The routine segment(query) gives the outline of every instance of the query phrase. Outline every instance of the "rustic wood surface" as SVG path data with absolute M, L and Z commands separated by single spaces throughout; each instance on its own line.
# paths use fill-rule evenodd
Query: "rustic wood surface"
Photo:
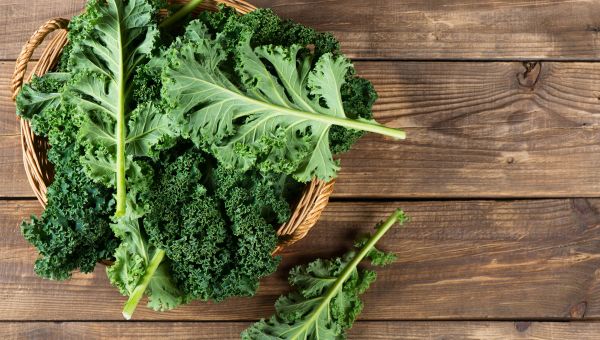
M 378 136 L 367 136 L 342 158 L 342 171 L 334 193 L 335 197 L 373 198 L 508 197 L 595 197 L 600 190 L 600 133 L 600 63 L 580 63 L 548 62 L 526 67 L 520 62 L 358 62 L 357 67 L 361 75 L 373 81 L 380 95 L 375 111 L 377 118 L 391 126 L 406 127 L 408 139 L 402 142 L 388 141 Z M 0 147 L 13 148 L 0 154 L 0 177 L 11 177 L 11 181 L 0 181 L 0 197 L 30 197 L 32 193 L 22 169 L 21 154 L 13 147 L 19 143 L 18 125 L 14 117 L 14 106 L 8 94 L 8 88 L 0 88 Z M 3 61 L 0 65 L 0 81 L 8 81 L 14 67 L 13 63 Z
M 378 340 L 391 339 L 390 334 L 394 334 L 394 339 L 416 340 L 465 339 L 477 340 L 482 339 L 490 340 L 551 339 L 597 340 L 600 329 L 600 323 L 524 322 L 384 322 L 361 322 L 349 332 L 349 338 L 357 340 Z M 136 322 L 125 323 L 121 322 L 92 323 L 74 322 L 34 322 L 25 324 L 12 322 L 4 324 L 4 328 L 0 329 L 0 337 L 7 340 L 28 338 L 33 339 L 89 340 L 102 339 L 162 339 L 195 340 L 237 339 L 239 332 L 246 328 L 248 323 L 240 322 L 154 322 L 150 328 L 148 323 Z
M 337 0 L 330 1 L 316 0 L 252 0 L 256 6 L 273 8 L 278 14 L 322 30 L 331 31 L 339 37 L 346 52 L 353 58 L 384 59 L 467 59 L 514 60 L 548 59 L 567 60 L 600 60 L 600 38 L 600 7 L 595 0 L 553 0 L 549 1 L 525 0 Z M 4 26 L 0 32 L 0 59 L 7 60 L 15 59 L 23 43 L 38 26 L 49 18 L 59 16 L 68 18 L 82 9 L 86 0 L 3 0 L 0 4 L 0 22 Z
M 257 296 L 252 299 L 237 299 L 221 304 L 194 303 L 167 313 L 158 314 L 141 307 L 133 317 L 137 320 L 247 320 L 272 314 L 274 300 L 287 288 L 286 273 L 294 264 L 307 262 L 316 257 L 327 258 L 344 252 L 358 235 L 369 231 L 399 205 L 411 216 L 412 222 L 390 233 L 380 242 L 383 248 L 398 253 L 399 259 L 395 264 L 378 271 L 379 279 L 364 297 L 366 307 L 360 318 L 364 320 L 412 320 L 527 319 L 548 318 L 565 320 L 572 318 L 600 319 L 600 281 L 600 227 L 597 212 L 600 207 L 600 199 L 557 199 L 553 200 L 522 200 L 509 202 L 487 201 L 441 201 L 368 203 L 332 202 L 318 224 L 304 241 L 284 250 L 280 271 L 265 280 Z M 23 239 L 17 226 L 22 219 L 41 210 L 35 201 L 5 201 L 0 204 L 0 220 L 3 246 L 0 250 L 0 286 L 11 289 L 0 293 L 0 320 L 11 321 L 26 319 L 47 320 L 121 320 L 120 304 L 125 301 L 108 282 L 102 265 L 91 275 L 78 274 L 69 282 L 49 282 L 36 277 L 30 268 L 37 254 Z
M 338 35 L 345 52 L 355 59 L 360 74 L 372 80 L 380 94 L 375 117 L 389 125 L 407 128 L 408 140 L 398 143 L 369 135 L 341 158 L 343 167 L 333 200 L 319 223 L 304 241 L 286 250 L 280 271 L 264 280 L 256 298 L 233 300 L 219 305 L 196 303 L 161 315 L 140 307 L 133 322 L 121 321 L 120 309 L 124 299 L 108 284 L 102 265 L 92 274 L 76 273 L 71 281 L 57 282 L 38 279 L 31 269 L 37 254 L 20 235 L 19 222 L 42 210 L 33 197 L 22 167 L 17 124 L 8 88 L 14 61 L 27 37 L 42 23 L 52 17 L 69 17 L 82 10 L 84 0 L 9 0 L 0 2 L 0 274 L 0 339 L 91 339 L 114 338 L 233 339 L 254 320 L 271 315 L 275 298 L 287 290 L 286 273 L 294 265 L 318 257 L 335 256 L 347 248 L 356 234 L 367 231 L 396 207 L 403 207 L 413 219 L 403 228 L 389 233 L 380 245 L 399 254 L 399 262 L 379 272 L 379 279 L 365 295 L 365 309 L 349 338 L 363 339 L 600 339 L 600 194 L 600 66 L 592 61 L 600 61 L 600 2 L 593 0 L 502 0 L 498 1 L 432 0 L 321 1 L 254 0 L 255 5 L 272 8 L 281 15 Z

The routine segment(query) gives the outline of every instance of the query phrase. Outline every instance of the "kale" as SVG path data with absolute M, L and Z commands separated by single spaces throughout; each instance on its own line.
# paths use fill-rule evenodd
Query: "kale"
M 54 180 L 48 188 L 47 196 L 48 204 L 40 218 L 32 217 L 31 222 L 23 222 L 21 227 L 25 238 L 38 249 L 40 255 L 35 264 L 35 272 L 42 277 L 59 280 L 69 279 L 73 271 L 78 269 L 84 272 L 92 272 L 97 262 L 111 257 L 117 243 L 109 225 L 109 218 L 114 209 L 114 201 L 110 191 L 94 182 L 87 177 L 80 162 L 83 149 L 76 143 L 77 125 L 72 113 L 72 108 L 55 101 L 53 105 L 47 105 L 48 101 L 36 111 L 32 110 L 30 103 L 24 96 L 33 94 L 35 98 L 50 97 L 61 90 L 65 83 L 54 77 L 35 77 L 20 94 L 18 101 L 18 111 L 31 120 L 32 126 L 37 135 L 48 138 L 51 147 L 48 153 L 48 159 L 54 166 Z
M 161 23 L 158 13 L 163 0 L 89 0 L 85 11 L 70 22 L 69 40 L 55 70 L 26 84 L 17 98 L 17 115 L 29 120 L 35 133 L 49 140 L 48 160 L 54 165 L 54 177 L 47 194 L 48 204 L 41 216 L 21 225 L 24 237 L 40 250 L 35 269 L 40 276 L 66 280 L 75 269 L 90 273 L 99 260 L 114 260 L 106 270 L 111 283 L 128 298 L 122 314 L 129 319 L 144 294 L 151 308 L 162 311 L 196 299 L 219 301 L 234 296 L 253 296 L 261 278 L 276 270 L 280 259 L 272 254 L 278 243 L 277 227 L 288 220 L 304 183 L 316 177 L 327 180 L 337 176 L 338 162 L 332 154 L 346 151 L 366 130 L 401 138 L 405 133 L 378 124 L 372 118 L 372 106 L 377 96 L 370 82 L 357 76 L 351 62 L 342 55 L 335 36 L 278 17 L 270 10 L 258 10 L 242 17 L 226 6 L 216 13 L 202 13 L 198 20 L 188 21 L 190 9 L 201 0 L 196 0 Z
M 356 250 L 351 251 L 341 257 L 329 260 L 318 259 L 305 265 L 297 266 L 290 271 L 289 282 L 297 290 L 287 295 L 281 296 L 275 303 L 276 314 L 267 320 L 263 319 L 250 327 L 242 333 L 242 340 L 267 339 L 346 339 L 346 330 L 350 329 L 363 307 L 360 297 L 377 278 L 376 271 L 357 267 L 365 257 L 375 266 L 383 266 L 393 263 L 396 259 L 396 254 L 384 252 L 374 247 L 379 239 L 397 223 L 402 224 L 408 219 L 401 210 L 397 210 L 384 222 L 378 225 L 375 234 L 362 236 L 355 244 Z
M 255 167 L 265 172 L 273 172 L 291 175 L 300 182 L 308 182 L 314 178 L 329 181 L 336 177 L 339 169 L 339 162 L 333 158 L 329 141 L 330 128 L 335 125 L 377 133 L 399 139 L 405 138 L 403 131 L 386 127 L 372 119 L 354 118 L 345 112 L 340 89 L 346 84 L 347 74 L 353 72 L 353 65 L 343 56 L 330 53 L 323 54 L 318 60 L 301 45 L 286 47 L 269 45 L 253 48 L 250 43 L 255 32 L 248 31 L 240 24 L 241 37 L 235 49 L 235 72 L 238 81 L 232 81 L 230 72 L 220 66 L 227 60 L 227 50 L 222 46 L 227 35 L 219 34 L 213 37 L 206 26 L 200 21 L 193 21 L 188 25 L 183 39 L 178 39 L 167 53 L 166 64 L 163 70 L 163 93 L 170 106 L 167 114 L 179 129 L 182 136 L 190 139 L 199 147 L 213 154 L 226 167 L 247 170 Z
M 218 167 L 210 157 L 193 148 L 171 157 L 166 157 L 155 166 L 157 175 L 154 185 L 149 189 L 148 212 L 144 220 L 144 226 L 148 233 L 151 242 L 164 249 L 171 263 L 172 275 L 189 300 L 197 299 L 219 301 L 232 296 L 250 296 L 255 293 L 260 279 L 276 270 L 279 259 L 270 255 L 277 245 L 276 226 L 290 218 L 290 209 L 278 180 L 273 180 L 272 176 L 264 176 L 257 171 L 245 173 Z
M 224 36 L 222 40 L 224 50 L 229 53 L 229 63 L 234 64 L 235 48 L 240 42 L 244 31 L 253 32 L 250 44 L 252 48 L 265 45 L 274 45 L 288 47 L 294 45 L 313 46 L 314 52 L 314 60 L 318 60 L 323 55 L 327 53 L 340 54 L 340 45 L 337 39 L 330 33 L 319 32 L 309 27 L 279 17 L 270 9 L 258 9 L 248 14 L 241 16 L 231 7 L 220 6 L 220 12 L 204 12 L 199 15 L 199 20 L 207 26 L 211 34 L 219 34 Z M 356 77 L 354 69 L 349 69 L 346 75 L 346 81 L 341 90 L 341 94 L 345 112 L 352 118 L 373 119 L 372 107 L 377 98 L 377 94 L 371 82 L 363 78 Z M 330 147 L 334 155 L 348 151 L 354 143 L 364 135 L 363 131 L 333 125 L 329 133 Z

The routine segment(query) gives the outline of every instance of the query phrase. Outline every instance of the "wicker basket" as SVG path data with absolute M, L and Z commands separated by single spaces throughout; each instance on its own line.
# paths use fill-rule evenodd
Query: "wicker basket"
M 43 52 L 32 73 L 40 76 L 53 69 L 58 61 L 63 48 L 67 43 L 67 28 L 69 21 L 60 17 L 49 21 L 35 32 L 24 47 L 16 62 L 16 66 L 11 85 L 13 99 L 14 101 L 23 84 L 27 67 L 34 51 L 43 41 L 49 33 L 59 30 Z M 281 226 L 278 230 L 280 240 L 276 252 L 287 246 L 292 244 L 306 236 L 309 231 L 316 223 L 326 205 L 333 190 L 334 180 L 328 183 L 314 179 L 305 189 L 289 221 Z M 46 140 L 35 135 L 32 130 L 28 121 L 20 119 L 21 140 L 25 170 L 30 184 L 40 203 L 45 207 L 47 203 L 46 195 L 47 189 L 53 178 L 53 168 L 47 157 L 48 144 Z M 198 8 L 202 10 L 214 10 L 216 3 L 222 3 L 235 8 L 238 12 L 245 14 L 256 9 L 253 5 L 240 0 L 219 0 L 206 2 Z M 179 3 L 187 2 L 179 0 Z M 31 76 L 26 80 L 29 81 Z

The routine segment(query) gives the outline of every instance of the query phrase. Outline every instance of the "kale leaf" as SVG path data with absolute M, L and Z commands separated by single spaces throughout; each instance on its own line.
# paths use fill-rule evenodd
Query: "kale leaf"
M 314 50 L 313 60 L 317 60 L 324 54 L 329 53 L 340 55 L 340 45 L 336 38 L 329 32 L 319 32 L 309 27 L 297 23 L 291 20 L 285 20 L 276 15 L 271 9 L 261 8 L 245 15 L 241 16 L 231 7 L 221 6 L 219 12 L 202 12 L 199 18 L 208 28 L 213 37 L 218 34 L 224 36 L 220 41 L 224 49 L 228 54 L 228 67 L 232 69 L 235 65 L 235 51 L 241 40 L 245 31 L 253 32 L 250 43 L 253 48 L 265 45 L 275 45 L 289 48 L 293 45 L 312 46 Z M 342 85 L 341 94 L 345 112 L 352 118 L 373 119 L 372 107 L 377 98 L 377 94 L 371 82 L 363 78 L 357 77 L 354 68 L 350 68 L 346 76 L 346 82 Z M 333 125 L 330 130 L 329 138 L 331 151 L 336 154 L 348 151 L 357 140 L 364 135 L 363 131 Z M 245 29 L 240 29 L 241 25 Z
M 346 115 L 341 96 L 341 88 L 352 65 L 345 57 L 325 53 L 313 65 L 312 54 L 298 44 L 287 48 L 270 45 L 252 48 L 250 42 L 253 32 L 245 30 L 236 49 L 237 62 L 235 70 L 242 85 L 238 87 L 220 67 L 227 57 L 219 41 L 225 36 L 219 35 L 213 39 L 204 24 L 197 21 L 190 23 L 186 31 L 185 38 L 176 42 L 170 52 L 169 62 L 163 74 L 165 94 L 172 107 L 170 113 L 179 125 L 183 136 L 191 138 L 198 146 L 209 149 L 222 163 L 231 168 L 247 169 L 257 167 L 266 172 L 270 171 L 291 174 L 299 181 L 306 182 L 315 177 L 328 181 L 336 177 L 339 168 L 330 150 L 329 133 L 331 126 L 336 125 L 359 130 L 374 132 L 397 138 L 404 138 L 404 132 L 386 127 L 374 121 L 362 118 L 352 119 Z
M 361 312 L 363 305 L 360 299 L 359 295 L 365 292 L 376 279 L 376 274 L 373 270 L 359 269 L 358 266 L 364 258 L 370 259 L 371 263 L 378 266 L 390 264 L 396 259 L 395 255 L 386 253 L 376 249 L 375 245 L 384 234 L 397 222 L 404 223 L 407 219 L 402 210 L 397 210 L 384 222 L 378 225 L 376 232 L 372 236 L 360 239 L 357 243 L 359 250 L 350 252 L 342 257 L 331 260 L 318 259 L 304 266 L 298 266 L 290 271 L 289 281 L 296 291 L 279 298 L 275 304 L 276 314 L 268 320 L 262 320 L 256 323 L 242 333 L 242 339 L 346 339 L 346 330 L 351 328 L 356 318 Z
M 68 68 L 72 76 L 63 93 L 63 97 L 75 110 L 81 121 L 78 141 L 85 149 L 86 153 L 82 160 L 89 177 L 107 187 L 116 188 L 116 207 L 112 227 L 114 234 L 121 239 L 121 243 L 114 253 L 115 263 L 106 270 L 110 280 L 121 292 L 129 297 L 122 314 L 129 319 L 144 293 L 149 296 L 149 307 L 158 310 L 169 310 L 181 303 L 180 293 L 172 281 L 167 263 L 163 261 L 165 252 L 148 242 L 140 220 L 146 212 L 141 194 L 145 191 L 152 179 L 151 168 L 145 164 L 144 158 L 152 157 L 157 146 L 173 135 L 168 116 L 163 113 L 159 104 L 151 102 L 140 103 L 136 101 L 133 85 L 138 69 L 148 61 L 157 44 L 159 34 L 156 20 L 158 9 L 155 1 L 143 0 L 109 0 L 88 2 L 85 17 L 75 20 L 74 37 L 70 42 L 70 54 Z
M 48 159 L 54 166 L 54 179 L 47 192 L 47 206 L 40 218 L 32 217 L 31 222 L 23 222 L 21 226 L 24 237 L 38 249 L 40 255 L 35 264 L 35 272 L 40 276 L 51 279 L 62 280 L 70 278 L 73 271 L 78 269 L 84 272 L 92 272 L 97 262 L 111 257 L 117 242 L 109 226 L 110 217 L 114 210 L 114 202 L 111 191 L 95 183 L 87 177 L 80 162 L 80 158 L 85 151 L 76 143 L 78 130 L 77 119 L 72 114 L 72 108 L 61 101 L 60 95 L 68 79 L 68 73 L 51 73 L 42 77 L 34 77 L 30 83 L 25 85 L 17 98 L 17 113 L 23 117 L 30 119 L 33 130 L 38 136 L 47 138 L 52 146 L 48 152 Z
M 65 92 L 65 96 L 83 118 L 80 136 L 81 143 L 86 146 L 86 157 L 84 162 L 91 178 L 104 184 L 116 187 L 116 217 L 123 216 L 126 212 L 128 183 L 127 170 L 135 166 L 133 157 L 148 156 L 149 150 L 170 132 L 168 117 L 151 104 L 134 106 L 132 84 L 137 68 L 148 60 L 155 46 L 159 34 L 155 20 L 157 9 L 146 0 L 109 0 L 105 2 L 90 2 L 85 10 L 94 14 L 88 24 L 95 28 L 82 37 L 71 41 L 71 54 L 69 60 L 69 68 L 73 74 L 72 80 Z M 131 171 L 129 175 L 136 175 L 137 171 Z

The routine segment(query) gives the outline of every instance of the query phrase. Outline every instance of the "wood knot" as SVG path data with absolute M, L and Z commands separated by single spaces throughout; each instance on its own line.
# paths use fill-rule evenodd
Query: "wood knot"
M 524 62 L 523 64 L 525 71 L 517 74 L 517 78 L 520 86 L 533 90 L 539 79 L 541 72 L 541 62 Z
M 506 160 L 507 163 L 509 164 L 513 164 L 515 161 L 514 157 L 508 157 Z
M 585 315 L 587 308 L 587 303 L 586 301 L 582 301 L 572 306 L 569 310 L 569 316 L 572 318 L 583 318 Z
M 524 332 L 531 326 L 532 322 L 515 322 L 515 328 L 516 328 L 518 332 Z
M 595 33 L 600 33 L 600 26 L 594 25 L 589 25 L 586 27 L 586 31 L 592 32 Z

